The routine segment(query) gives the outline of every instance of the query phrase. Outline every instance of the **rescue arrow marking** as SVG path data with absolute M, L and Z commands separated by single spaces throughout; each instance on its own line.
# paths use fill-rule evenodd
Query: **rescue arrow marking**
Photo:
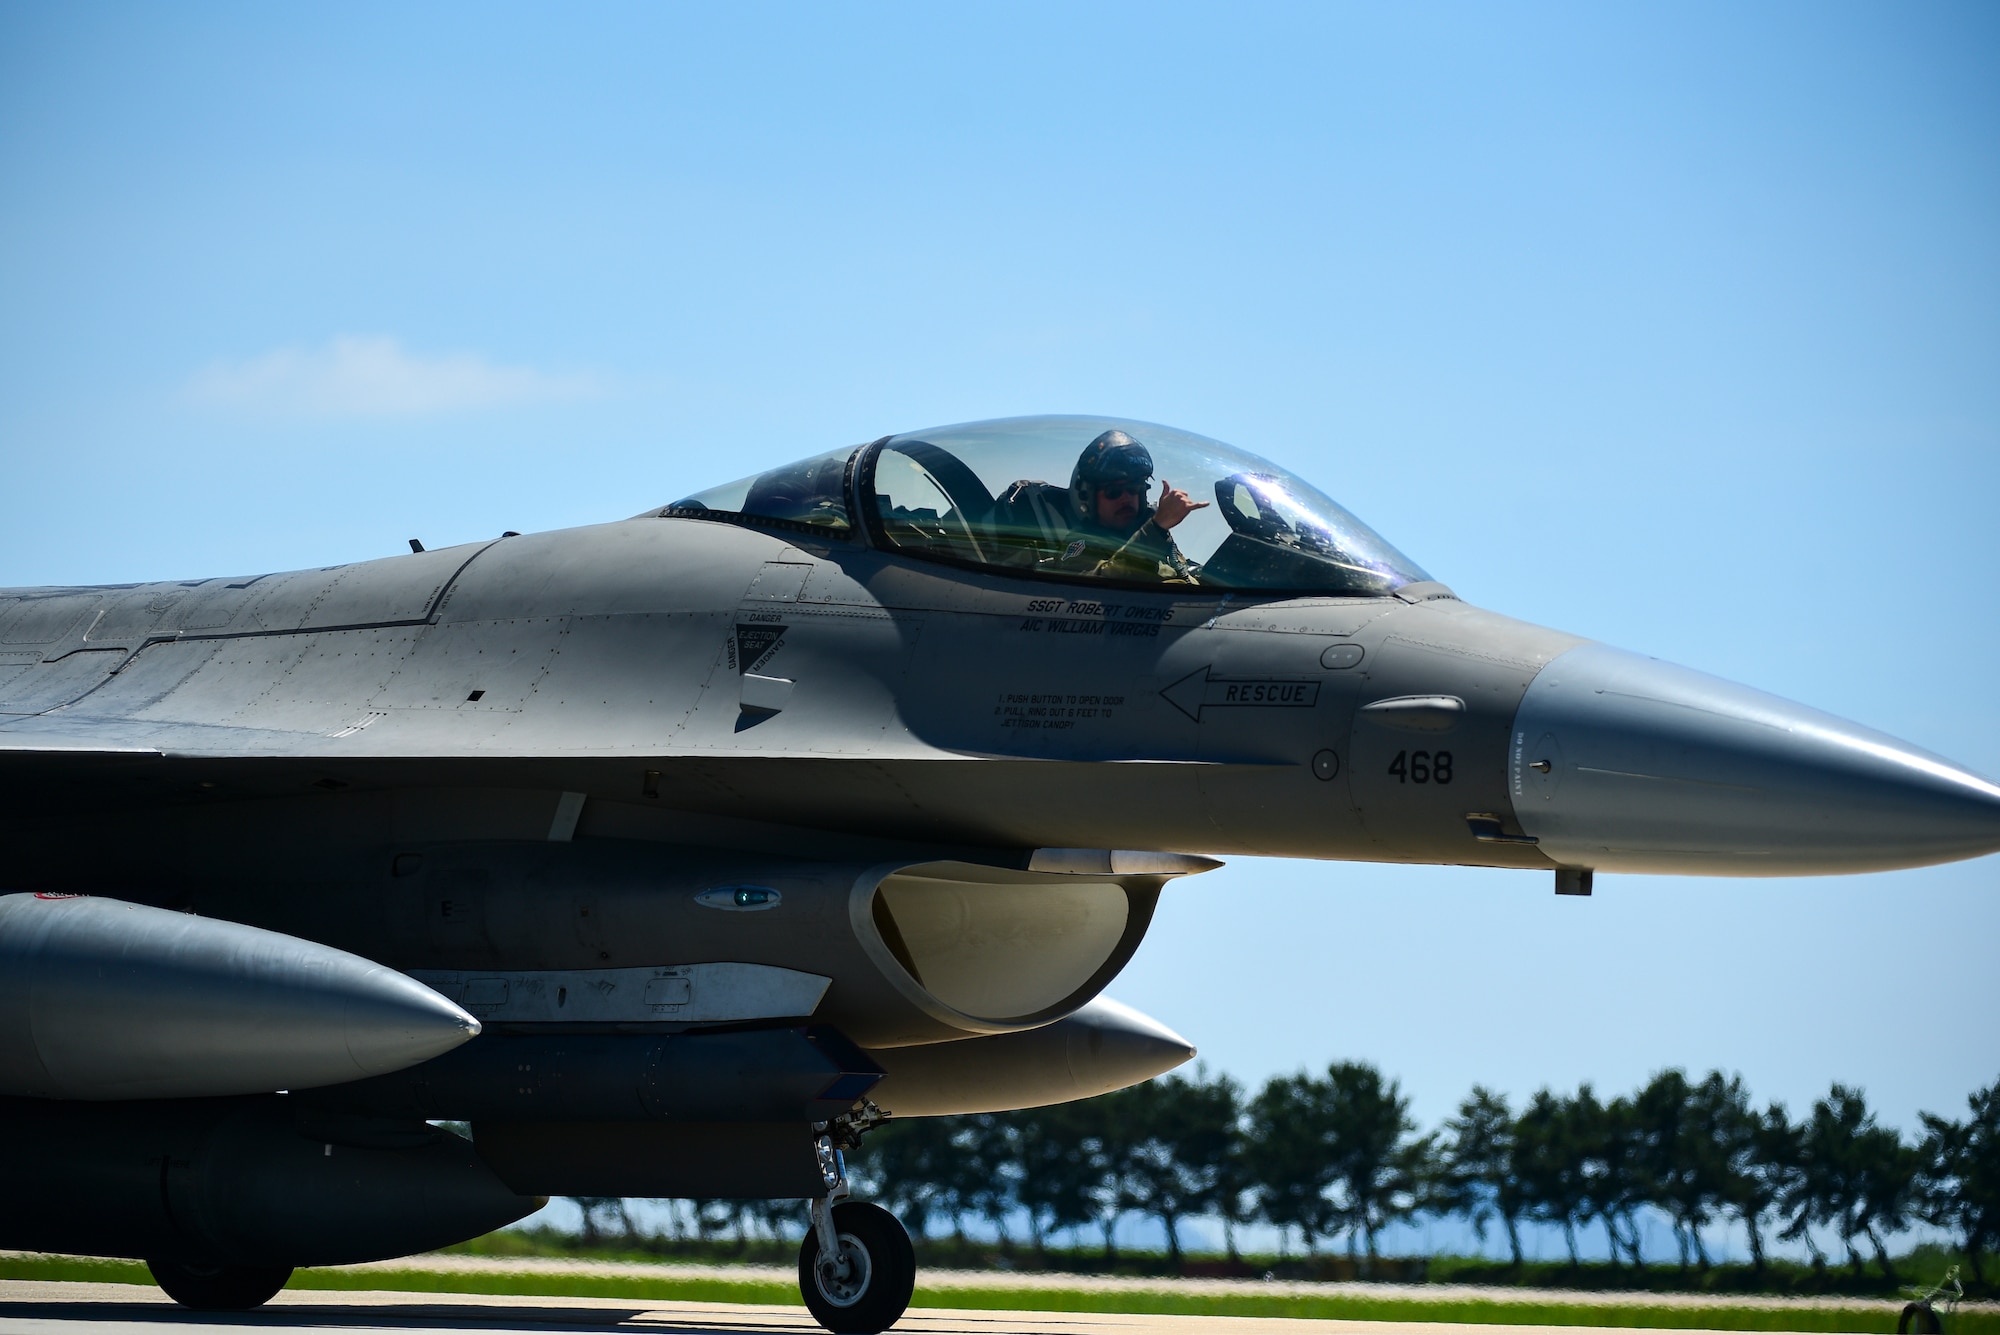
M 1222 707 L 1309 708 L 1316 704 L 1320 682 L 1308 679 L 1247 678 L 1212 677 L 1208 665 L 1160 690 L 1160 695 L 1193 721 L 1200 722 L 1203 709 Z

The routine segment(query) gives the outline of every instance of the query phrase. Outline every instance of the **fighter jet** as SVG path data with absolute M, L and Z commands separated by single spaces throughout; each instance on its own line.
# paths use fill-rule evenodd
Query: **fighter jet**
M 810 1203 L 799 1267 L 804 1302 L 830 1331 L 877 1332 L 901 1316 L 914 1283 L 910 1239 L 886 1210 L 849 1197 L 843 1154 L 883 1119 L 1015 1108 L 1085 1097 L 1150 1078 L 1192 1055 L 1181 1036 L 1102 995 L 1139 946 L 1166 887 L 1233 854 L 1518 868 L 1585 895 L 1596 872 L 1776 876 L 1921 866 L 2000 850 L 2000 787 L 1890 736 L 1710 676 L 1473 607 L 1305 480 L 1224 443 L 1142 421 L 1040 416 L 921 430 L 829 452 L 605 523 L 283 574 L 0 592 L 0 1135 L 0 1246 L 143 1258 L 168 1294 L 198 1308 L 255 1306 L 298 1266 L 360 1262 L 447 1245 L 522 1218 L 552 1195 L 792 1198 Z

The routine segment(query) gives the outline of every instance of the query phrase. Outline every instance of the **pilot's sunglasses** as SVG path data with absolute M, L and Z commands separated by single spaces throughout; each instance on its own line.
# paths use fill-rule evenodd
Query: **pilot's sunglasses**
M 1140 482 L 1135 484 L 1115 483 L 1100 487 L 1099 493 L 1105 500 L 1116 501 L 1131 496 L 1143 499 L 1150 487 L 1150 483 Z

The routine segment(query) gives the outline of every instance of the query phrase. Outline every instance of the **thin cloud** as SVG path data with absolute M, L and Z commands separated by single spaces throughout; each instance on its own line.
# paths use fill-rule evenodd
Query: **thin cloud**
M 326 417 L 433 415 L 587 397 L 602 390 L 600 378 L 586 373 L 551 374 L 531 367 L 497 365 L 474 353 L 424 355 L 407 352 L 394 336 L 340 336 L 318 349 L 284 348 L 242 361 L 218 362 L 198 373 L 188 385 L 189 399 L 206 406 L 278 415 Z

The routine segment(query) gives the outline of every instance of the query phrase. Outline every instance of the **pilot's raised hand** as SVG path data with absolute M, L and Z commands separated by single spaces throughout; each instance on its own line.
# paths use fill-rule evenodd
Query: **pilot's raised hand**
M 1161 484 L 1162 490 L 1152 517 L 1154 523 L 1163 530 L 1172 529 L 1194 511 L 1208 506 L 1209 502 L 1194 502 L 1187 491 L 1172 488 L 1171 483 L 1162 477 Z

